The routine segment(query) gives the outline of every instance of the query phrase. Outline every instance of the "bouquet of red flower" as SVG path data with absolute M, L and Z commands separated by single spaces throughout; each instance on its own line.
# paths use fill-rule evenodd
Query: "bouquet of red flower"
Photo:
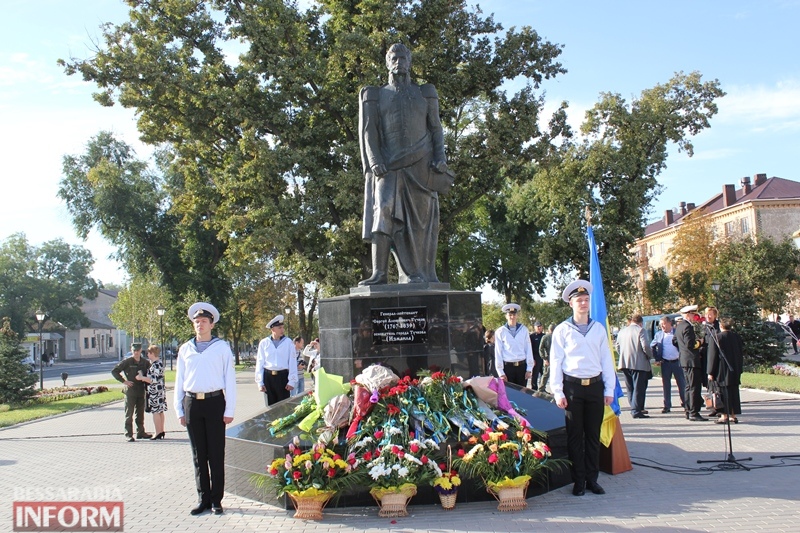
M 335 492 L 362 484 L 365 477 L 360 467 L 362 462 L 352 453 L 344 457 L 325 444 L 317 443 L 307 450 L 301 449 L 299 440 L 296 436 L 289 446 L 289 452 L 285 457 L 274 460 L 267 469 L 267 475 L 257 475 L 253 481 L 257 487 L 263 490 L 271 490 L 279 497 L 286 493 L 300 495 L 324 491 Z
M 369 476 L 369 482 L 374 490 L 370 492 L 394 491 L 406 485 L 431 484 L 434 478 L 443 475 L 440 467 L 430 455 L 440 448 L 432 439 L 410 439 L 405 445 L 391 443 L 392 439 L 401 440 L 398 428 L 387 428 L 388 434 L 379 430 L 373 436 L 369 436 L 355 443 L 351 449 L 359 461 L 363 461 L 363 468 Z
M 471 438 L 472 447 L 467 450 L 460 450 L 455 463 L 460 474 L 479 479 L 490 489 L 526 484 L 532 477 L 543 474 L 549 469 L 560 466 L 563 461 L 551 459 L 550 448 L 543 441 L 533 439 L 540 436 L 526 427 L 516 432 L 514 440 L 503 432 L 485 431 L 479 439 Z

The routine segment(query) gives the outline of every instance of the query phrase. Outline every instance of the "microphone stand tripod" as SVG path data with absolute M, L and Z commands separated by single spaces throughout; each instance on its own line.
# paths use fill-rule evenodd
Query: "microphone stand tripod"
M 729 469 L 742 469 L 746 471 L 751 469 L 741 463 L 741 461 L 751 461 L 753 458 L 743 458 L 737 460 L 733 453 L 731 426 L 730 420 L 732 411 L 729 400 L 727 386 L 719 386 L 718 384 L 722 398 L 726 415 L 726 428 L 727 438 L 726 445 L 727 456 L 723 461 L 707 460 L 697 460 L 697 464 L 706 463 L 717 463 L 722 467 Z M 733 372 L 733 367 L 721 348 L 719 342 L 716 329 L 711 324 L 706 324 L 707 327 L 721 358 L 728 370 L 730 377 Z

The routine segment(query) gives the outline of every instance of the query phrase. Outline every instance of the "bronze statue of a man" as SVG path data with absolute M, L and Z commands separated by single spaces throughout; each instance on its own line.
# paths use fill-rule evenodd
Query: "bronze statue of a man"
M 389 253 L 394 252 L 401 283 L 438 282 L 435 266 L 439 227 L 439 209 L 438 192 L 448 192 L 454 178 L 447 168 L 444 150 L 443 131 L 439 116 L 438 96 L 435 87 L 430 84 L 419 86 L 410 82 L 411 52 L 403 44 L 393 44 L 387 53 L 386 62 L 389 72 L 389 83 L 380 87 L 365 86 L 360 93 L 360 114 L 359 118 L 361 153 L 365 178 L 365 195 L 362 237 L 371 244 L 373 274 L 358 285 L 386 284 Z

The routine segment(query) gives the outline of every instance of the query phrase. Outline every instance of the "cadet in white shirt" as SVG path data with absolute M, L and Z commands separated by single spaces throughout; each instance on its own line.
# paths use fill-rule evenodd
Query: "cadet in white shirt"
M 612 404 L 616 380 L 616 376 L 606 330 L 602 324 L 589 318 L 589 298 L 592 288 L 591 284 L 584 280 L 576 280 L 563 291 L 562 298 L 573 309 L 573 316 L 557 326 L 553 332 L 550 356 L 550 387 L 558 407 L 565 409 L 565 421 L 568 443 L 568 456 L 571 463 L 571 472 L 574 483 L 573 494 L 581 497 L 587 488 L 595 494 L 605 494 L 604 490 L 597 482 L 599 470 L 600 431 L 606 405 Z
M 272 331 L 270 336 L 260 341 L 258 348 L 255 372 L 255 381 L 260 391 L 264 392 L 266 405 L 269 406 L 290 397 L 290 392 L 297 387 L 298 377 L 296 351 L 293 341 L 284 335 L 284 315 L 277 315 L 266 326 Z
M 189 308 L 188 315 L 194 325 L 196 337 L 181 346 L 178 353 L 174 398 L 176 412 L 181 424 L 187 428 L 193 457 L 198 499 L 198 505 L 190 511 L 192 515 L 198 515 L 207 510 L 212 510 L 214 514 L 223 514 L 221 503 L 224 491 L 225 425 L 233 421 L 236 398 L 236 385 L 232 353 L 227 343 L 212 335 L 212 330 L 219 319 L 219 312 L 212 304 L 198 301 Z
M 518 323 L 518 313 L 521 307 L 515 303 L 510 303 L 503 306 L 502 310 L 506 315 L 507 323 L 502 326 L 495 331 L 495 343 L 494 347 L 496 371 L 499 377 L 505 381 L 525 387 L 527 380 L 531 378 L 534 362 L 529 332 L 525 326 Z

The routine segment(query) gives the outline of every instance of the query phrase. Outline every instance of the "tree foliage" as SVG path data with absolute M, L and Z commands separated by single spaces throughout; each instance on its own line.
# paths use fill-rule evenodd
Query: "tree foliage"
M 101 132 L 89 141 L 85 153 L 80 156 L 64 156 L 63 175 L 58 194 L 66 202 L 78 234 L 84 239 L 93 228 L 118 248 L 117 257 L 131 274 L 147 276 L 153 267 L 159 272 L 164 285 L 175 299 L 191 288 L 208 295 L 213 301 L 223 301 L 228 287 L 227 279 L 218 266 L 226 248 L 208 224 L 209 213 L 201 210 L 186 211 L 174 208 L 180 198 L 170 192 L 182 190 L 181 176 L 174 173 L 169 163 L 170 154 L 165 150 L 156 157 L 156 169 L 149 168 L 147 162 L 139 160 L 131 147 L 107 132 Z
M 735 284 L 753 295 L 756 305 L 765 312 L 783 313 L 793 284 L 800 280 L 800 252 L 789 237 L 777 242 L 769 238 L 761 238 L 756 242 L 751 238 L 730 242 L 719 248 L 718 255 L 714 270 L 714 277 L 723 284 Z
M 169 339 L 175 337 L 177 332 L 173 326 L 181 315 L 186 318 L 185 310 L 176 309 L 172 306 L 169 293 L 161 284 L 159 274 L 151 273 L 134 275 L 126 287 L 120 290 L 110 312 L 109 317 L 117 328 L 127 331 L 138 341 L 146 340 L 151 344 L 161 344 L 161 318 L 157 312 L 157 307 L 162 306 L 166 309 L 163 321 L 164 325 L 164 339 Z
M 642 236 L 647 214 L 661 188 L 656 178 L 665 167 L 670 142 L 691 156 L 693 152 L 691 137 L 708 127 L 710 119 L 717 113 L 716 99 L 724 95 L 717 80 L 703 82 L 700 72 L 678 73 L 668 82 L 643 91 L 640 96 L 629 103 L 618 94 L 603 93 L 598 103 L 588 111 L 581 129 L 582 140 L 563 143 L 557 156 L 540 162 L 531 181 L 520 185 L 509 201 L 511 211 L 520 220 L 534 222 L 543 235 L 535 250 L 540 264 L 550 265 L 553 274 L 577 271 L 582 277 L 588 273 L 588 252 L 584 212 L 589 209 L 599 250 L 606 292 L 609 297 L 621 294 L 630 282 L 627 272 L 633 265 L 629 251 L 635 240 Z
M 0 404 L 19 404 L 30 398 L 35 392 L 33 387 L 37 380 L 36 374 L 29 372 L 27 367 L 21 362 L 25 357 L 25 352 L 20 347 L 18 335 L 12 328 L 8 317 L 4 317 L 2 328 L 0 332 Z
M 650 307 L 649 311 L 652 313 L 662 313 L 669 312 L 668 307 L 674 303 L 674 293 L 671 287 L 670 277 L 664 269 L 650 269 L 648 277 L 645 282 L 644 293 L 646 300 Z
M 142 183 L 149 199 L 140 217 L 128 217 L 106 230 L 137 257 L 157 264 L 160 272 L 192 272 L 192 279 L 175 287 L 201 286 L 204 293 L 226 292 L 228 287 L 209 272 L 232 249 L 237 261 L 268 259 L 300 285 L 316 284 L 323 294 L 340 294 L 368 271 L 368 249 L 360 239 L 363 181 L 358 146 L 357 116 L 359 88 L 385 82 L 384 54 L 392 42 L 404 42 L 413 50 L 413 78 L 437 85 L 451 166 L 459 177 L 455 192 L 441 202 L 441 279 L 449 279 L 449 247 L 469 230 L 462 222 L 478 199 L 498 191 L 526 162 L 546 155 L 564 125 L 557 120 L 547 133 L 540 131 L 538 121 L 543 99 L 534 92 L 541 82 L 564 71 L 556 59 L 561 47 L 544 41 L 529 27 L 507 30 L 463 1 L 435 0 L 360 3 L 324 0 L 303 8 L 292 2 L 257 0 L 230 2 L 156 1 L 131 2 L 130 21 L 117 26 L 105 25 L 103 39 L 93 57 L 62 62 L 66 71 L 98 84 L 97 100 L 106 106 L 117 102 L 137 111 L 143 142 L 166 146 L 163 190 Z M 65 186 L 62 192 L 79 227 L 103 226 L 111 208 L 83 176 L 99 165 L 102 177 L 139 175 L 129 185 L 148 181 L 141 168 L 71 159 L 64 168 L 68 181 L 76 170 L 79 184 Z M 513 79 L 523 80 L 523 87 L 509 97 L 502 84 Z M 207 269 L 186 258 L 199 258 L 205 252 Z M 116 199 L 141 205 L 125 193 Z M 136 218 L 144 218 L 145 228 L 134 228 Z
M 715 262 L 716 248 L 718 244 L 715 240 L 714 232 L 705 209 L 699 208 L 685 215 L 675 235 L 667 258 L 667 262 L 672 272 L 703 273 L 708 277 L 712 270 Z
M 36 322 L 34 314 L 37 309 L 44 311 L 51 322 L 60 322 L 69 328 L 88 322 L 80 307 L 84 298 L 95 298 L 97 293 L 97 284 L 90 275 L 94 262 L 90 252 L 83 247 L 70 245 L 60 239 L 46 242 L 39 246 L 31 246 L 24 234 L 16 233 L 0 243 L 0 315 L 9 317 L 11 327 L 21 336 L 25 335 L 29 327 Z

